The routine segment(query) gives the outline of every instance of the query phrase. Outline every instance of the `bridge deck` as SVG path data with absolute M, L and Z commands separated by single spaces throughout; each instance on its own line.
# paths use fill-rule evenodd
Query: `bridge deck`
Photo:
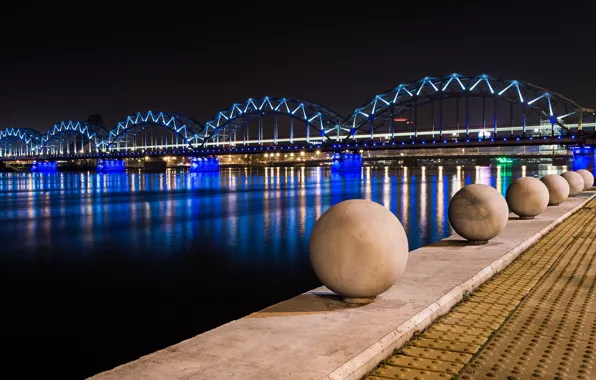
M 500 379 L 561 378 L 592 379 L 596 377 L 594 365 L 596 336 L 596 199 L 590 202 L 534 245 L 501 273 L 486 283 L 424 332 L 382 363 L 365 379 L 370 380 L 384 380 L 388 378 L 413 379 L 448 379 L 455 375 L 460 379 Z
M 255 146 L 247 145 L 231 145 L 211 146 L 206 148 L 188 149 L 171 149 L 146 151 L 138 147 L 123 151 L 111 151 L 105 152 L 83 153 L 12 155 L 0 155 L 0 161 L 31 160 L 59 160 L 105 158 L 128 158 L 149 156 L 199 156 L 255 154 L 277 152 L 281 153 L 312 152 L 318 151 L 325 152 L 340 152 L 348 150 L 367 150 L 371 151 L 390 150 L 433 149 L 454 148 L 478 148 L 562 145 L 566 146 L 575 145 L 588 138 L 574 135 L 569 137 L 549 137 L 545 136 L 541 138 L 512 136 L 480 140 L 472 139 L 425 140 L 421 139 L 411 140 L 365 141 L 349 142 L 334 142 L 318 145 L 311 143 L 277 145 L 273 144 L 260 144 Z

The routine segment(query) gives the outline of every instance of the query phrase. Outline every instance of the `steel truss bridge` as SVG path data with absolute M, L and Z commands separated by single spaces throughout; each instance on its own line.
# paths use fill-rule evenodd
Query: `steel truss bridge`
M 587 107 L 562 95 L 526 82 L 500 79 L 485 74 L 470 76 L 454 73 L 446 76 L 428 77 L 396 87 L 373 97 L 346 117 L 319 105 L 298 99 L 269 97 L 252 98 L 231 105 L 206 122 L 201 123 L 179 113 L 146 111 L 128 116 L 111 129 L 88 121 L 67 120 L 55 124 L 44 134 L 29 128 L 7 128 L 0 131 L 0 160 L 38 160 L 176 155 L 210 155 L 260 153 L 271 151 L 341 151 L 359 149 L 402 149 L 464 146 L 468 147 L 523 145 L 578 145 L 594 139 L 596 124 L 596 109 Z

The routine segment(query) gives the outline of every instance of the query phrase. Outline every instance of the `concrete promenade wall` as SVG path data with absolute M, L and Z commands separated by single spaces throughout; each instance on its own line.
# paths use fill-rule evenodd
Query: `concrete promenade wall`
M 505 231 L 485 245 L 469 246 L 457 235 L 410 252 L 408 265 L 403 278 L 373 303 L 365 306 L 346 305 L 336 299 L 325 287 L 321 287 L 141 358 L 92 377 L 96 380 L 124 379 L 265 380 L 295 379 L 300 380 L 358 380 L 394 350 L 408 341 L 414 333 L 425 328 L 438 317 L 444 314 L 468 292 L 473 290 L 505 267 L 527 248 L 596 195 L 594 192 L 584 192 L 555 207 L 548 207 L 544 213 L 532 220 L 520 220 L 512 213 Z

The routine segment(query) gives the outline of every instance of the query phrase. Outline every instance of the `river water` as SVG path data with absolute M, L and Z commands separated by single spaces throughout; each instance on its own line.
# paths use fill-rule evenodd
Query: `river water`
M 3 363 L 30 374 L 79 379 L 130 361 L 320 285 L 310 268 L 307 249 L 309 234 L 317 218 L 332 205 L 347 199 L 367 199 L 380 203 L 392 211 L 405 226 L 411 249 L 439 240 L 452 233 L 447 217 L 448 200 L 462 186 L 472 183 L 484 183 L 495 187 L 504 194 L 512 180 L 523 175 L 538 176 L 563 171 L 563 167 L 545 166 L 367 168 L 359 174 L 332 174 L 321 168 L 221 169 L 220 173 L 198 174 L 170 171 L 164 174 L 131 173 L 127 174 L 64 173 L 54 174 L 0 173 L 0 337 L 6 352 Z

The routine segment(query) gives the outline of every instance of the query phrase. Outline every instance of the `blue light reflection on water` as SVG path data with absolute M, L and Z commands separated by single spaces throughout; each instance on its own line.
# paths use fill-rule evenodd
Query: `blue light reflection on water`
M 332 173 L 321 168 L 220 169 L 220 173 L 112 174 L 74 174 L 0 173 L 0 291 L 6 295 L 0 302 L 8 322 L 18 332 L 20 326 L 37 339 L 40 348 L 51 330 L 35 329 L 39 308 L 53 311 L 44 317 L 60 328 L 60 339 L 73 342 L 73 352 L 81 366 L 75 376 L 86 376 L 138 357 L 317 286 L 318 282 L 310 269 L 307 248 L 309 234 L 317 218 L 332 205 L 347 199 L 368 199 L 379 203 L 392 211 L 405 226 L 411 250 L 452 234 L 447 215 L 448 200 L 463 186 L 472 183 L 490 184 L 504 193 L 513 179 L 522 175 L 537 176 L 561 172 L 563 167 L 515 168 L 455 167 L 364 168 L 361 173 Z M 76 317 L 85 314 L 85 325 Z M 215 306 L 226 299 L 227 307 Z M 79 341 L 81 330 L 87 338 Z
M 449 199 L 460 188 L 471 183 L 484 183 L 495 187 L 504 194 L 512 179 L 521 175 L 520 169 L 514 173 L 510 167 L 472 168 L 438 168 L 363 169 L 362 173 L 330 174 L 319 168 L 265 168 L 261 170 L 224 170 L 220 173 L 174 174 L 5 174 L 0 177 L 0 191 L 3 195 L 0 205 L 0 220 L 20 222 L 6 224 L 3 232 L 11 236 L 19 236 L 25 233 L 26 239 L 16 240 L 4 247 L 4 253 L 31 254 L 26 248 L 37 250 L 47 242 L 77 246 L 79 251 L 74 257 L 93 252 L 107 238 L 122 238 L 121 244 L 128 246 L 129 253 L 141 248 L 159 256 L 170 250 L 174 255 L 178 247 L 193 243 L 193 239 L 207 238 L 232 256 L 245 257 L 250 254 L 260 256 L 271 251 L 286 256 L 304 255 L 309 233 L 316 219 L 330 206 L 346 199 L 359 198 L 375 201 L 390 209 L 404 225 L 409 236 L 411 250 L 451 234 L 445 214 Z M 540 169 L 542 173 L 561 172 L 557 167 Z M 56 241 L 57 235 L 67 235 L 68 239 Z

